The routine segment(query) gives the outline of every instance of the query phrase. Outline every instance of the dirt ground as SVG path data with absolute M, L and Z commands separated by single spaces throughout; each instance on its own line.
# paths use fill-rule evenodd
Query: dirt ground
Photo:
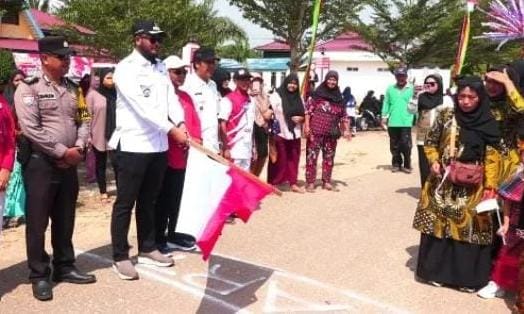
M 267 198 L 248 224 L 238 223 L 226 227 L 211 259 L 205 263 L 198 253 L 175 253 L 176 266 L 168 269 L 139 266 L 140 281 L 123 282 L 112 272 L 109 228 L 111 205 L 99 203 L 95 185 L 83 185 L 78 206 L 74 243 L 78 254 L 77 267 L 96 274 L 98 283 L 85 286 L 59 284 L 54 289 L 54 301 L 42 303 L 32 298 L 25 260 L 24 226 L 3 232 L 0 245 L 0 313 L 261 313 L 509 313 L 513 303 L 512 296 L 505 299 L 483 300 L 476 296 L 447 288 L 437 288 L 416 281 L 414 277 L 420 233 L 410 228 L 419 192 L 419 174 L 390 173 L 390 159 L 387 135 L 383 132 L 360 133 L 350 144 L 342 140 L 337 153 L 334 177 L 341 192 L 329 192 L 318 189 L 316 193 L 302 195 L 286 192 L 282 197 L 272 196 Z M 129 236 L 132 244 L 136 244 L 136 233 L 133 227 Z M 305 173 L 302 165 L 300 178 Z M 416 161 L 416 149 L 412 157 Z

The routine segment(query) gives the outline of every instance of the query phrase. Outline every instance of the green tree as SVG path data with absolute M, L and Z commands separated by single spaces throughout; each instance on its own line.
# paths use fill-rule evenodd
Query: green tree
M 49 12 L 51 9 L 51 1 L 49 0 L 27 0 L 27 4 L 28 4 L 30 8 L 37 9 L 44 12 Z
M 439 1 L 423 0 L 368 0 L 367 6 L 371 13 L 370 21 L 357 23 L 354 28 L 373 48 L 374 52 L 392 67 L 398 64 L 404 64 L 408 66 L 437 65 L 443 67 L 449 67 L 453 65 L 458 43 L 458 39 L 465 13 L 465 3 L 461 0 L 443 0 Z M 501 63 L 514 57 L 516 49 L 514 44 L 509 44 L 500 51 L 495 50 L 496 44 L 483 39 L 474 39 L 475 36 L 481 35 L 483 28 L 481 24 L 486 18 L 484 14 L 477 10 L 471 14 L 471 37 L 466 57 L 463 73 L 479 72 L 488 64 Z M 488 1 L 482 0 L 481 5 Z
M 231 44 L 227 44 L 219 47 L 218 50 L 219 55 L 223 58 L 228 58 L 233 59 L 239 62 L 243 62 L 249 58 L 255 58 L 260 57 L 260 53 L 249 47 L 249 43 L 246 41 L 238 41 Z
M 7 82 L 11 74 L 15 68 L 14 60 L 11 52 L 7 50 L 0 50 L 0 83 L 5 82 Z
M 309 44 L 306 31 L 310 30 L 312 23 L 312 10 L 315 0 L 282 0 L 278 1 L 264 0 L 229 0 L 231 5 L 235 5 L 240 8 L 245 18 L 260 26 L 273 32 L 273 34 L 289 44 L 291 55 L 291 71 L 297 70 L 300 65 L 300 60 L 306 52 Z M 317 38 L 322 39 L 327 39 L 336 35 L 345 30 L 349 23 L 357 19 L 360 8 L 361 1 L 355 0 L 331 0 L 324 1 L 321 10 L 320 21 Z
M 131 26 L 136 19 L 152 19 L 166 32 L 166 36 L 161 53 L 165 55 L 179 52 L 188 40 L 193 39 L 205 46 L 215 47 L 229 40 L 237 41 L 246 40 L 245 32 L 229 19 L 224 17 L 218 17 L 213 8 L 214 1 L 210 0 L 197 1 L 179 0 L 69 0 L 66 5 L 58 10 L 58 14 L 67 22 L 85 26 L 95 31 L 96 35 L 80 36 L 70 28 L 61 30 L 72 40 L 108 53 L 118 59 L 123 57 L 129 53 L 131 45 Z

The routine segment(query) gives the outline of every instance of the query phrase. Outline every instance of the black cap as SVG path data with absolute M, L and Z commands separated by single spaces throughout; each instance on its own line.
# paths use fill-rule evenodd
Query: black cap
M 398 67 L 400 68 L 395 69 L 394 74 L 396 76 L 407 76 L 408 73 L 407 68 L 403 67 Z
M 75 52 L 70 48 L 68 43 L 63 36 L 48 36 L 38 40 L 38 47 L 40 53 L 46 53 L 58 55 L 62 56 L 71 55 Z
M 246 68 L 241 68 L 239 69 L 238 69 L 234 72 L 233 79 L 236 80 L 247 79 L 251 79 L 252 76 Z
M 221 59 L 217 57 L 215 52 L 213 48 L 207 48 L 203 47 L 205 48 L 200 48 L 195 51 L 193 57 L 193 63 L 195 63 L 203 61 L 218 61 Z
M 132 30 L 134 36 L 142 34 L 145 34 L 153 36 L 160 36 L 164 35 L 164 31 L 161 30 L 154 21 L 146 20 L 139 20 L 134 23 Z

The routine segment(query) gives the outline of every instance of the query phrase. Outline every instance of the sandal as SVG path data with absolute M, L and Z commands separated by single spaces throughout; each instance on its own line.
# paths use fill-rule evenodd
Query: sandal
M 111 201 L 112 201 L 110 197 L 106 192 L 105 194 L 101 194 L 100 198 L 101 202 L 106 203 L 111 203 Z
M 306 192 L 311 193 L 315 193 L 315 185 L 313 184 L 308 184 L 306 187 Z
M 325 190 L 336 192 L 340 191 L 330 183 L 324 183 L 322 188 Z
M 305 192 L 305 190 L 303 188 L 296 185 L 292 185 L 291 187 L 291 191 L 295 193 L 304 194 Z

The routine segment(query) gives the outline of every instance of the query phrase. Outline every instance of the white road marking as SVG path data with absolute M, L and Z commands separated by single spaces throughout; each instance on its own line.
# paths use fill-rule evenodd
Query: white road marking
M 252 313 L 239 307 L 228 303 L 222 300 L 206 294 L 199 289 L 194 288 L 174 280 L 163 277 L 154 272 L 142 267 L 137 267 L 138 271 L 140 275 L 150 279 L 170 286 L 174 288 L 185 292 L 200 300 L 200 299 L 204 299 L 208 301 L 212 302 L 231 311 L 243 314 Z M 79 250 L 75 251 L 89 258 L 93 259 L 104 264 L 113 265 L 111 260 L 93 253 L 86 252 Z
M 220 299 L 207 294 L 206 291 L 210 291 L 218 295 L 227 296 L 251 285 L 255 283 L 268 280 L 268 277 L 260 277 L 244 283 L 235 282 L 217 275 L 217 271 L 222 266 L 218 264 L 211 265 L 208 274 L 188 274 L 181 277 L 190 284 L 187 284 L 171 278 L 164 277 L 161 275 L 167 275 L 172 278 L 177 273 L 168 269 L 156 267 L 148 267 L 139 264 L 135 266 L 140 275 L 155 281 L 166 284 L 176 289 L 186 292 L 199 299 L 204 299 L 238 313 L 251 313 L 251 312 Z M 272 270 L 272 277 L 286 278 L 298 283 L 302 283 L 355 300 L 361 303 L 373 306 L 387 313 L 409 313 L 409 311 L 397 307 L 371 298 L 351 290 L 343 290 L 310 278 L 275 268 L 230 256 L 221 254 L 214 254 L 214 256 L 232 260 L 241 263 L 263 270 Z M 268 283 L 268 290 L 264 307 L 264 312 L 277 313 L 288 312 L 302 312 L 315 311 L 319 312 L 334 311 L 346 311 L 352 307 L 350 304 L 322 305 L 294 296 L 282 290 L 277 287 L 277 280 L 272 278 Z M 194 278 L 212 279 L 217 280 L 234 287 L 230 289 L 220 290 L 213 289 L 208 286 L 203 286 L 195 282 Z M 302 304 L 307 308 L 296 308 L 278 309 L 276 302 L 280 298 L 290 300 L 297 304 Z M 105 264 L 112 265 L 112 260 L 92 253 L 76 250 L 80 254 Z
M 343 311 L 348 312 L 351 307 L 348 305 L 329 305 L 313 303 L 307 300 L 300 298 L 296 297 L 277 288 L 277 280 L 272 280 L 269 284 L 266 300 L 264 307 L 264 313 L 293 313 L 308 311 L 322 312 L 326 312 Z M 277 305 L 277 299 L 284 299 L 291 300 L 295 304 L 302 306 L 300 307 L 292 307 L 282 308 Z

